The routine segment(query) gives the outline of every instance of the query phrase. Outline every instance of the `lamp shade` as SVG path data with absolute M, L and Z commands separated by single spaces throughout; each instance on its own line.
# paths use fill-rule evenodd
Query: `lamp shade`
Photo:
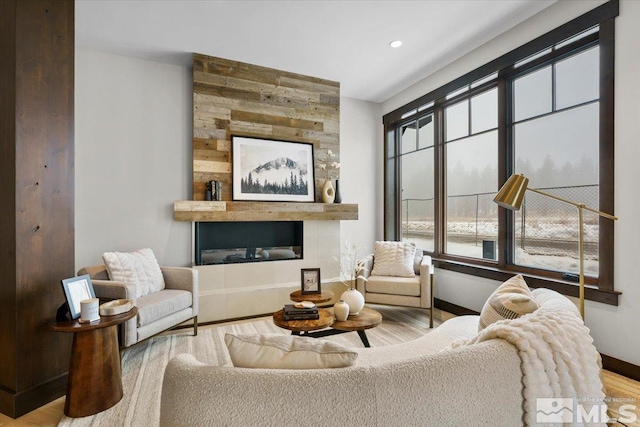
M 518 174 L 512 174 L 499 191 L 493 200 L 497 204 L 507 209 L 514 210 L 519 210 L 521 206 L 529 181 L 524 175 Z

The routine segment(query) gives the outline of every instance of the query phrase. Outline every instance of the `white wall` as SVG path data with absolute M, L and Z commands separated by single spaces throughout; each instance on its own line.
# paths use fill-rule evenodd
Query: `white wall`
M 640 134 L 640 82 L 637 77 L 640 64 L 640 1 L 624 0 L 620 2 L 620 16 L 616 19 L 615 98 L 615 214 L 620 218 L 615 225 L 615 290 L 622 292 L 619 307 L 614 307 L 590 302 L 586 303 L 587 324 L 591 329 L 598 349 L 606 354 L 640 366 L 640 340 L 636 339 L 640 326 L 640 287 L 638 278 L 640 277 L 640 228 L 637 221 L 640 216 L 640 193 L 636 187 L 638 181 L 636 177 L 640 158 L 640 150 L 638 145 Z
M 379 191 L 383 185 L 383 175 L 382 124 L 379 104 L 342 97 L 341 102 L 341 116 L 340 129 L 341 151 L 340 187 L 343 198 L 343 203 L 357 203 L 359 207 L 359 221 L 341 221 L 341 236 L 343 240 L 348 238 L 360 247 L 362 255 L 373 251 L 373 244 L 375 240 L 383 240 L 383 214 L 381 208 L 383 204 L 383 194 Z
M 382 103 L 382 111 L 383 115 L 400 107 L 415 99 L 432 91 L 506 53 L 590 10 L 605 2 L 605 0 L 590 0 L 586 1 L 564 1 L 558 2 L 534 16 L 454 62 L 442 68 L 426 78 L 420 81 Z
M 191 258 L 191 223 L 174 222 L 172 218 L 172 201 L 190 198 L 191 167 L 191 108 L 191 73 L 187 68 L 77 48 L 75 58 L 75 250 L 76 268 L 102 263 L 101 254 L 106 251 L 128 251 L 150 246 L 161 265 L 189 266 Z
M 638 101 L 640 97 L 640 82 L 637 75 L 640 59 L 640 2 L 629 0 L 620 0 L 620 15 L 616 20 L 616 42 L 615 145 L 615 180 L 616 184 L 615 213 L 620 219 L 615 225 L 615 290 L 622 292 L 618 307 L 586 301 L 585 316 L 598 350 L 608 355 L 640 366 L 640 340 L 635 339 L 640 328 L 640 286 L 637 281 L 640 276 L 640 227 L 637 220 L 640 216 L 640 200 L 636 187 L 635 172 L 640 161 L 640 150 L 638 142 L 640 127 Z M 455 62 L 386 101 L 382 104 L 382 113 L 385 114 L 439 87 L 599 5 L 602 1 L 561 1 Z M 498 286 L 498 282 L 448 271 L 438 270 L 436 278 L 436 297 L 458 305 L 479 311 L 489 294 Z

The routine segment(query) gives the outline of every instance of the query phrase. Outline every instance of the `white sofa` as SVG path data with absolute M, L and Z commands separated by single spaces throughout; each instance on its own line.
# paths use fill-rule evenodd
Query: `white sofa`
M 280 426 L 284 425 L 395 426 L 472 426 L 513 427 L 525 424 L 522 359 L 513 345 L 501 339 L 494 339 L 465 346 L 451 347 L 461 339 L 471 339 L 478 334 L 478 316 L 463 316 L 449 320 L 433 331 L 414 341 L 386 347 L 357 349 L 359 354 L 354 366 L 336 369 L 298 370 L 253 369 L 215 366 L 202 364 L 191 355 L 181 354 L 171 360 L 165 370 L 161 402 L 161 426 Z M 565 297 L 546 289 L 533 290 L 536 301 L 543 307 L 577 313 L 575 306 Z

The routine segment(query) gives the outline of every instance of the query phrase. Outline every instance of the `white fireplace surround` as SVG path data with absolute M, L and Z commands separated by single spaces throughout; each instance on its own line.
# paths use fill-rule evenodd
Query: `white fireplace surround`
M 262 263 L 248 263 L 217 265 L 195 266 L 199 273 L 200 323 L 272 313 L 282 308 L 283 304 L 290 303 L 289 293 L 300 288 L 301 268 L 320 268 L 322 285 L 334 291 L 335 299 L 347 288 L 340 284 L 335 284 L 339 277 L 338 259 L 340 255 L 341 240 L 340 235 L 340 221 L 303 221 L 304 258 L 300 260 L 287 260 Z

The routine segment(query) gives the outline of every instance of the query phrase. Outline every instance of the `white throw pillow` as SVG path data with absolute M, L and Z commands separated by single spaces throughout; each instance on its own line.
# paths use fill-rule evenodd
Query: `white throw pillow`
M 103 253 L 103 259 L 107 268 L 108 275 L 111 280 L 136 284 L 136 297 L 147 295 L 161 290 L 165 288 L 165 282 L 159 265 L 152 250 L 147 248 L 131 252 L 107 252 Z
M 420 248 L 416 248 L 415 254 L 414 256 L 413 267 L 415 275 L 419 275 L 420 273 L 420 266 L 422 262 L 423 256 L 423 249 Z
M 357 353 L 337 343 L 313 338 L 279 334 L 258 334 L 236 335 L 228 333 L 225 336 L 225 342 L 234 367 L 273 369 L 319 369 L 347 367 L 353 365 L 357 357 Z
M 521 275 L 516 275 L 503 283 L 492 293 L 484 305 L 480 315 L 479 326 L 479 331 L 491 324 L 498 321 L 508 319 L 514 319 L 535 311 L 539 306 L 524 279 Z
M 374 260 L 372 276 L 414 277 L 414 262 L 416 251 L 415 244 L 403 242 L 376 241 L 374 245 Z

